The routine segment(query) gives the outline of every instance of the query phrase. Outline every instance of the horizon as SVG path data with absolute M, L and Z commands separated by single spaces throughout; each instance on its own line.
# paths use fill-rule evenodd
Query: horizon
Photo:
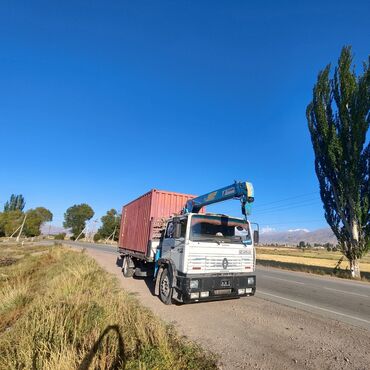
M 240 1 L 230 4 L 209 2 L 195 3 L 150 2 L 132 3 L 97 2 L 93 4 L 68 2 L 62 4 L 35 2 L 28 4 L 6 3 L 0 16 L 2 51 L 0 75 L 3 82 L 0 88 L 3 166 L 0 179 L 0 210 L 12 194 L 24 194 L 27 209 L 43 205 L 54 214 L 52 225 L 62 226 L 65 209 L 75 204 L 87 203 L 95 210 L 93 220 L 100 219 L 111 207 L 121 212 L 122 206 L 153 188 L 200 195 L 230 184 L 235 180 L 253 182 L 256 195 L 250 218 L 264 229 L 279 231 L 298 229 L 315 230 L 327 227 L 314 168 L 314 158 L 304 110 L 312 98 L 312 90 L 318 74 L 327 64 L 332 63 L 332 73 L 344 45 L 352 45 L 356 70 L 361 71 L 362 62 L 368 58 L 368 19 L 370 3 L 363 1 L 348 3 L 343 1 L 313 2 L 309 4 L 274 3 L 250 4 Z M 239 201 L 209 206 L 209 211 L 241 216 Z

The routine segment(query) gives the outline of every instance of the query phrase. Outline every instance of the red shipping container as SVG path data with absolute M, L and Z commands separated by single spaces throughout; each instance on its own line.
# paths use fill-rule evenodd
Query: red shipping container
M 119 239 L 119 247 L 137 253 L 147 255 L 149 243 L 152 238 L 153 230 L 153 225 L 155 221 L 161 218 L 167 218 L 174 214 L 179 214 L 188 200 L 197 197 L 193 195 L 164 191 L 153 189 L 135 200 L 123 206 Z

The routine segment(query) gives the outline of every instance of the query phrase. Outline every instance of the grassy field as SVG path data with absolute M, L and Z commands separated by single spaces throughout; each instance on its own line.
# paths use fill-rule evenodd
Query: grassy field
M 117 281 L 110 275 L 104 271 L 90 258 L 83 253 L 68 250 L 61 247 L 21 247 L 0 245 L 0 369 L 122 369 L 216 369 L 216 360 L 213 355 L 205 352 L 196 345 L 178 336 L 173 328 L 163 323 L 148 310 L 140 306 L 135 298 L 119 289 Z
M 342 255 L 340 252 L 329 252 L 326 250 L 303 250 L 296 248 L 257 247 L 257 263 L 290 269 L 324 274 L 328 273 L 331 274 Z M 370 276 L 370 255 L 366 255 L 360 262 L 360 267 L 364 277 L 368 279 Z M 343 261 L 340 265 L 340 269 L 337 274 L 345 278 L 348 274 L 349 268 L 349 263 L 345 257 Z

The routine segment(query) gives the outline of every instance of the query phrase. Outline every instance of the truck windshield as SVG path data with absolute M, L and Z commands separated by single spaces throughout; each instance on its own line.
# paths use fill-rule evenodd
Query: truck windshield
M 232 243 L 240 243 L 251 244 L 251 239 L 249 227 L 247 222 L 239 219 L 229 218 L 230 217 L 200 215 L 192 216 L 190 235 L 190 239 L 194 241 L 206 241 Z

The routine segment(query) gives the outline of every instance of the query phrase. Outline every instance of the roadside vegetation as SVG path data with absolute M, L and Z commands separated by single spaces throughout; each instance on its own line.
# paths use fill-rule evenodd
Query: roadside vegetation
M 345 278 L 351 278 L 350 264 L 346 258 L 341 258 L 342 255 L 340 251 L 329 251 L 325 249 L 312 249 L 279 248 L 265 246 L 267 247 L 257 247 L 257 263 L 261 265 L 276 267 L 297 271 L 310 272 L 320 274 L 327 274 Z M 361 270 L 362 278 L 366 280 L 370 280 L 370 255 L 365 255 L 361 261 Z
M 96 262 L 83 253 L 68 250 L 58 246 L 49 247 L 9 246 L 2 245 L 0 251 L 0 280 L 0 369 L 94 369 L 216 369 L 216 361 L 213 356 L 205 352 L 195 344 L 179 337 L 173 328 L 165 324 L 153 315 L 148 309 L 141 307 L 135 297 L 121 290 L 113 276 L 101 269 Z
M 43 223 L 52 221 L 53 215 L 49 210 L 43 207 L 37 207 L 33 209 L 29 209 L 25 212 L 23 211 L 26 203 L 24 197 L 20 194 L 18 195 L 12 194 L 9 200 L 5 203 L 3 212 L 0 212 L 0 237 L 18 237 L 22 235 L 28 237 L 33 237 L 41 235 L 41 226 Z

